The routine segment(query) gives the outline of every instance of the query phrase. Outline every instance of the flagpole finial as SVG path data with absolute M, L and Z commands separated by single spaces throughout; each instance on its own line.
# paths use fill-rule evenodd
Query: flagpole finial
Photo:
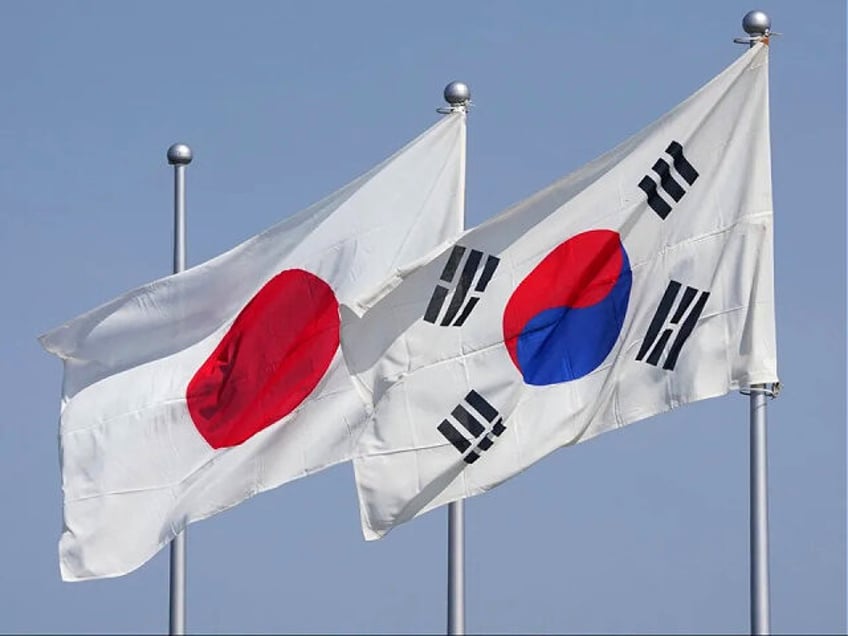
M 771 25 L 771 21 L 768 15 L 764 12 L 760 10 L 751 10 L 743 18 L 742 25 L 745 32 L 750 35 L 767 35 L 770 31 Z
M 181 143 L 175 143 L 169 147 L 167 154 L 167 158 L 170 165 L 188 165 L 193 159 L 191 148 L 187 144 Z
M 458 110 L 466 110 L 470 102 L 470 90 L 467 84 L 459 81 L 453 81 L 446 85 L 443 94 L 445 101 L 449 104 L 449 108 L 445 109 L 437 109 L 441 112 L 452 112 Z

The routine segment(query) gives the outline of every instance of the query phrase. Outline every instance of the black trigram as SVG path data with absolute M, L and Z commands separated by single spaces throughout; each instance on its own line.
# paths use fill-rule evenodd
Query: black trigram
M 692 332 L 711 293 L 698 290 L 688 285 L 679 301 L 677 297 L 682 286 L 680 282 L 671 280 L 653 317 L 636 358 L 640 362 L 648 354 L 644 361 L 656 367 L 672 335 L 676 334 L 663 364 L 663 369 L 673 370 L 677 362 L 681 349 Z M 677 300 L 677 304 L 670 321 L 666 322 Z M 664 325 L 666 327 L 660 335 Z
M 661 158 L 653 165 L 652 169 L 659 178 L 661 189 L 675 202 L 679 202 L 686 192 L 680 184 L 674 177 L 671 172 L 669 163 L 665 159 Z M 676 171 L 690 187 L 700 175 L 683 154 L 683 148 L 678 142 L 672 141 L 665 151 L 672 159 L 673 165 Z M 647 174 L 638 185 L 646 193 L 648 205 L 664 220 L 672 210 L 671 206 L 659 193 L 655 179 Z
M 502 419 L 496 409 L 475 390 L 471 390 L 465 397 L 463 401 L 452 410 L 451 419 L 445 418 L 436 429 L 463 455 L 463 459 L 467 464 L 472 464 L 480 457 L 480 453 L 489 449 L 495 441 L 505 430 Z M 460 431 L 453 422 L 458 423 L 471 437 Z
M 498 266 L 500 259 L 489 254 L 483 263 L 483 252 L 457 245 L 452 250 L 448 260 L 441 274 L 441 280 L 449 285 L 455 283 L 453 289 L 438 283 L 427 306 L 424 317 L 425 321 L 442 326 L 462 326 L 480 299 L 480 295 L 484 292 Z M 452 295 L 446 310 L 442 313 L 446 300 L 452 291 Z M 457 277 L 461 264 L 461 271 Z

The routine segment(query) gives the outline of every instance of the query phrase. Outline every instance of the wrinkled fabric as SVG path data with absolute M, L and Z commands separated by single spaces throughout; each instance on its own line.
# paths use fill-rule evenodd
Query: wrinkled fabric
M 343 312 L 342 347 L 364 397 L 375 410 L 364 432 L 354 462 L 364 537 L 378 539 L 395 526 L 437 506 L 485 492 L 557 449 L 682 405 L 760 383 L 777 382 L 773 287 L 772 221 L 766 44 L 758 44 L 679 106 L 613 150 L 464 235 L 428 263 L 408 271 L 364 305 Z
M 338 346 L 338 303 L 356 303 L 403 268 L 461 231 L 462 203 L 459 196 L 465 167 L 465 114 L 457 113 L 444 118 L 392 157 L 325 199 L 206 263 L 138 288 L 40 337 L 44 347 L 65 361 L 60 424 L 61 465 L 64 500 L 64 530 L 59 542 L 62 579 L 75 580 L 121 575 L 139 567 L 188 524 L 228 508 L 253 495 L 350 458 L 369 409 L 353 385 Z

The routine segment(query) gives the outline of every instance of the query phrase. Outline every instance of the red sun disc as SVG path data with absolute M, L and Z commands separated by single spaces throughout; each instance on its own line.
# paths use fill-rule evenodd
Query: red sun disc
M 328 284 L 309 272 L 294 269 L 284 271 L 268 281 L 243 309 L 208 359 L 201 365 L 188 384 L 186 396 L 189 413 L 198 431 L 213 448 L 235 447 L 289 414 L 305 400 L 324 376 L 339 345 L 339 312 L 337 299 Z

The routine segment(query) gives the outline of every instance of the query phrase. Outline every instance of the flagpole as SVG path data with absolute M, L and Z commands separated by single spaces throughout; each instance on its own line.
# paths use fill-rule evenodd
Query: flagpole
M 449 504 L 448 509 L 448 592 L 447 615 L 447 634 L 452 635 L 465 635 L 465 594 L 464 549 L 464 502 L 460 500 Z M 446 86 L 443 93 L 445 100 L 450 106 L 439 110 L 444 113 L 466 112 L 470 101 L 470 91 L 467 85 L 461 82 L 453 81 Z M 461 171 L 459 200 L 462 207 L 462 223 L 464 228 L 465 220 L 465 148 L 463 148 L 463 159 Z
M 767 455 L 766 422 L 767 396 L 770 392 L 766 385 L 759 384 L 750 386 L 750 521 L 751 633 L 755 635 L 766 635 L 770 633 L 768 540 L 767 481 Z
M 192 160 L 192 151 L 187 144 L 178 143 L 170 146 L 167 152 L 168 163 L 174 167 L 174 214 L 173 273 L 179 273 L 185 269 L 186 255 L 186 239 L 185 235 L 186 221 L 185 172 L 187 166 Z M 184 530 L 171 541 L 170 555 L 169 635 L 185 635 L 186 615 L 186 535 Z
M 750 606 L 751 633 L 758 636 L 770 634 L 768 534 L 767 435 L 767 398 L 774 395 L 773 387 L 763 384 L 754 384 L 749 387 L 750 412 L 750 484 L 749 488 L 750 504 Z M 751 48 L 763 37 L 769 35 L 771 23 L 769 16 L 762 11 L 752 10 L 743 17 L 742 25 L 749 38 L 735 40 L 739 42 L 747 42 Z

